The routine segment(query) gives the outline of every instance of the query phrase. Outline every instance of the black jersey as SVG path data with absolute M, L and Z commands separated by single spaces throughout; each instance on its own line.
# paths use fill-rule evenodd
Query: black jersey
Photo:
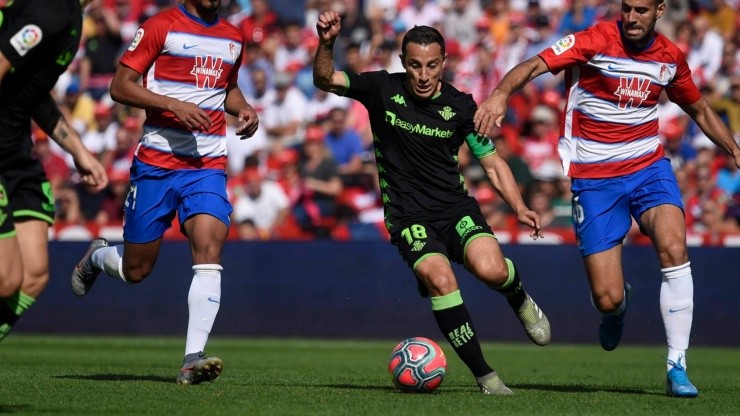
M 10 153 L 23 154 L 30 152 L 30 120 L 37 103 L 45 96 L 47 96 L 76 54 L 80 43 L 82 16 L 79 0 L 15 0 L 11 5 L 0 10 L 0 50 L 12 65 L 12 71 L 5 75 L 0 85 L 0 157 L 7 157 Z
M 405 85 L 406 74 L 378 71 L 359 74 L 346 74 L 349 84 L 344 96 L 359 100 L 368 110 L 374 141 L 376 159 L 386 218 L 386 226 L 390 229 L 407 224 L 411 221 L 443 219 L 477 203 L 468 195 L 458 163 L 458 151 L 463 142 L 477 136 L 474 126 L 473 117 L 477 107 L 471 95 L 462 93 L 449 84 L 443 82 L 440 92 L 433 99 L 419 100 Z

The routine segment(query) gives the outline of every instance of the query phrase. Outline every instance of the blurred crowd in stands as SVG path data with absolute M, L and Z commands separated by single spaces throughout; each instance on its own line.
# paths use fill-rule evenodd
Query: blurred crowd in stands
M 312 84 L 312 60 L 317 43 L 315 24 L 319 11 L 334 9 L 342 14 L 342 31 L 335 47 L 335 59 L 341 70 L 357 72 L 382 69 L 392 72 L 404 71 L 398 57 L 404 32 L 414 25 L 436 26 L 446 38 L 448 58 L 444 79 L 472 95 L 478 103 L 487 96 L 506 71 L 570 33 L 587 28 L 596 21 L 619 19 L 621 0 L 291 0 L 222 0 L 222 15 L 243 31 L 246 41 L 238 85 L 260 116 L 260 129 L 254 137 L 243 140 L 228 129 L 229 191 L 234 206 L 232 238 L 248 240 L 299 239 L 373 240 L 387 238 L 374 161 L 373 145 L 366 110 L 355 101 L 317 90 Z M 98 155 L 107 168 L 111 181 L 107 191 L 92 195 L 79 186 L 72 161 L 38 129 L 33 129 L 37 155 L 44 163 L 57 199 L 57 230 L 70 224 L 86 226 L 95 235 L 101 227 L 120 227 L 128 183 L 128 171 L 145 115 L 140 111 L 112 102 L 107 91 L 121 53 L 128 47 L 141 21 L 163 9 L 178 5 L 177 0 L 94 0 L 86 12 L 83 41 L 78 57 L 53 91 L 89 150 Z M 561 76 L 544 75 L 513 96 L 503 125 L 494 138 L 499 153 L 508 161 L 528 205 L 542 216 L 543 224 L 559 241 L 572 242 L 569 178 L 563 176 L 556 148 L 564 99 Z M 683 191 L 688 229 L 703 244 L 721 244 L 723 236 L 740 234 L 740 173 L 677 106 L 664 99 L 659 107 L 660 134 Z M 693 72 L 694 80 L 740 141 L 740 0 L 665 0 L 667 10 L 657 29 L 682 47 Z M 496 234 L 515 236 L 519 231 L 516 219 L 492 189 L 479 165 L 464 146 L 459 159 L 471 195 L 476 197 Z M 642 238 L 637 230 L 629 236 L 636 244 Z M 176 221 L 170 238 L 179 238 Z

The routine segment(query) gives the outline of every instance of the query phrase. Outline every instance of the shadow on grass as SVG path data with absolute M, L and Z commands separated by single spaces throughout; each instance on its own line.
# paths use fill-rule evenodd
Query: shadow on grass
M 507 384 L 513 390 L 521 389 L 522 390 L 533 390 L 548 391 L 568 393 L 591 393 L 602 392 L 626 394 L 659 395 L 664 395 L 653 391 L 649 391 L 642 389 L 633 388 L 611 387 L 588 386 L 575 384 L 539 384 L 522 383 L 520 384 Z
M 507 385 L 515 391 L 520 390 L 529 390 L 548 391 L 562 393 L 593 393 L 602 392 L 622 394 L 629 394 L 662 396 L 663 394 L 658 392 L 635 388 L 607 387 L 592 386 L 573 384 L 540 384 L 523 383 Z M 308 387 L 327 388 L 347 390 L 383 391 L 393 393 L 407 394 L 399 391 L 392 386 L 365 385 L 341 384 L 315 383 L 262 383 L 263 386 L 284 387 Z M 477 392 L 477 386 L 473 385 L 468 386 L 454 385 L 444 385 L 440 388 L 446 393 L 464 393 Z
M 170 384 L 174 384 L 174 377 L 167 377 L 151 375 L 114 374 L 86 374 L 84 375 L 69 375 L 53 376 L 53 378 L 62 379 L 80 380 L 101 381 L 149 381 L 166 383 Z
M 31 407 L 27 405 L 0 405 L 0 414 L 5 414 L 20 413 L 27 414 L 31 409 Z

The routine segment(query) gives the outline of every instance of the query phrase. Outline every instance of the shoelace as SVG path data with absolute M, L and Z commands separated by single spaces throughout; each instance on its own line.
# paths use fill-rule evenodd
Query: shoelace
M 682 385 L 686 385 L 690 384 L 690 383 L 686 374 L 685 369 L 680 363 L 681 356 L 678 363 L 668 359 L 668 362 L 673 368 L 677 370 L 674 374 L 673 378 L 675 382 Z

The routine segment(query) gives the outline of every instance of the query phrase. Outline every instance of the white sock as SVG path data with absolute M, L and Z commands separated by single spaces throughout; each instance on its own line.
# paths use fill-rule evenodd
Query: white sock
M 217 264 L 201 264 L 193 266 L 194 276 L 190 288 L 188 296 L 189 317 L 185 351 L 185 355 L 204 351 L 212 327 L 220 306 L 221 284 L 221 272 L 223 268 Z
M 693 316 L 693 281 L 689 262 L 679 266 L 661 269 L 663 275 L 660 293 L 660 308 L 666 333 L 668 348 L 668 361 L 678 364 L 686 368 L 686 352 L 689 342 Z M 672 365 L 668 362 L 667 369 L 671 369 Z
M 91 259 L 93 264 L 102 270 L 111 277 L 120 278 L 126 282 L 128 282 L 123 274 L 122 269 L 123 245 L 117 245 L 115 246 L 111 246 L 103 247 L 93 252 Z

